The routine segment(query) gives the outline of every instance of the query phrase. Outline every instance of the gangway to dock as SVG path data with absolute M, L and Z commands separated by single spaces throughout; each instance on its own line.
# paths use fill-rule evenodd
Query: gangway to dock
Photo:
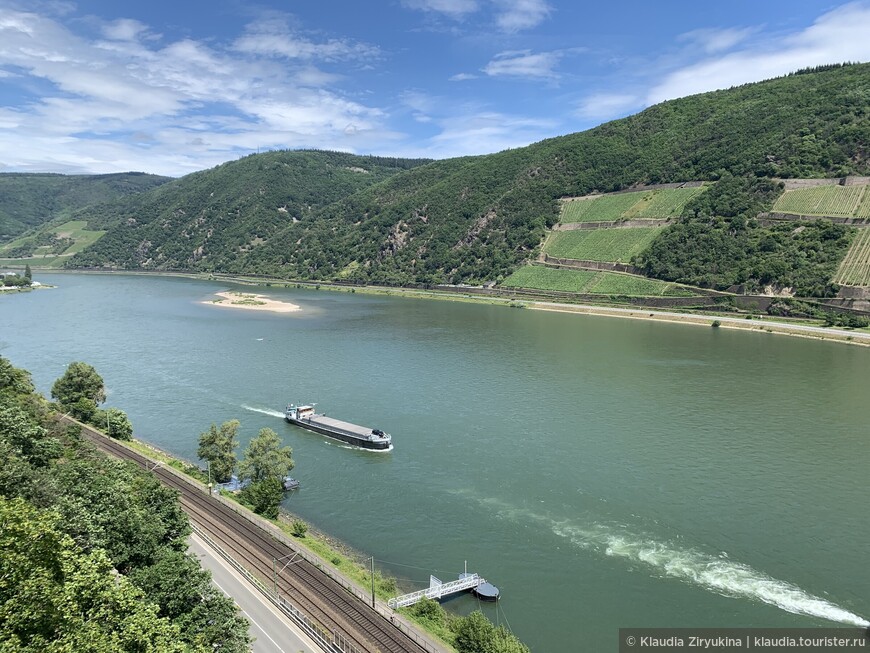
M 434 599 L 439 599 L 450 594 L 468 590 L 474 590 L 487 581 L 476 573 L 463 573 L 458 580 L 444 583 L 435 576 L 430 575 L 430 584 L 428 588 L 389 599 L 388 604 L 393 609 L 409 606 L 425 598 Z

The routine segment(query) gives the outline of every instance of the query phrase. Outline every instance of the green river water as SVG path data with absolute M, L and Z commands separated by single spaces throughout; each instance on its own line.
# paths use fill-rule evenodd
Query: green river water
M 36 274 L 56 289 L 0 297 L 0 354 L 30 371 L 43 393 L 74 359 L 92 363 L 106 380 L 110 404 L 128 411 L 138 437 L 194 461 L 198 435 L 213 422 L 241 419 L 243 447 L 260 427 L 272 427 L 293 449 L 302 490 L 287 498 L 288 509 L 368 555 L 410 590 L 426 586 L 430 573 L 449 581 L 467 565 L 501 588 L 501 607 L 482 606 L 491 618 L 507 625 L 536 652 L 616 651 L 618 627 L 863 626 L 870 611 L 868 472 L 870 468 L 870 349 L 756 333 L 451 302 L 296 289 L 263 288 L 259 291 L 302 305 L 301 313 L 280 315 L 217 307 L 201 303 L 228 284 L 171 278 L 112 275 Z M 316 402 L 323 413 L 392 432 L 395 450 L 385 454 L 354 450 L 284 423 L 279 412 L 287 402 Z M 447 602 L 448 608 L 465 613 L 479 604 L 467 595 Z

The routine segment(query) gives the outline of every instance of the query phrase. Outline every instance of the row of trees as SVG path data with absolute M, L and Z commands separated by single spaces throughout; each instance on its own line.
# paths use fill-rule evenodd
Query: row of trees
M 186 550 L 190 524 L 177 499 L 177 494 L 135 464 L 104 456 L 81 436 L 81 428 L 60 423 L 53 406 L 36 393 L 28 373 L 0 358 L 0 542 L 0 649 L 24 652 L 90 651 L 96 653 L 241 653 L 249 649 L 248 623 L 239 615 L 233 602 L 210 582 L 210 576 Z M 76 390 L 72 373 L 57 389 L 65 401 L 98 400 L 103 394 L 95 386 Z
M 272 519 L 277 518 L 280 503 L 283 497 L 285 476 L 295 467 L 291 448 L 282 444 L 276 432 L 268 428 L 261 429 L 244 451 L 242 460 L 238 461 L 235 452 L 239 444 L 237 436 L 240 423 L 237 419 L 222 423 L 219 428 L 213 423 L 209 430 L 201 434 L 199 441 L 198 456 L 208 462 L 211 479 L 218 483 L 229 482 L 236 470 L 243 487 L 239 498 L 256 512 Z

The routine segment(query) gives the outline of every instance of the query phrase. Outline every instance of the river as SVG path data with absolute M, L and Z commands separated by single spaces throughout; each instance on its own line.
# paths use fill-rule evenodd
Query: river
M 38 388 L 46 393 L 70 361 L 82 360 L 93 364 L 108 384 L 108 404 L 127 410 L 138 437 L 194 461 L 198 437 L 211 423 L 240 418 L 242 447 L 262 427 L 271 427 L 292 447 L 302 488 L 285 501 L 288 509 L 368 555 L 411 590 L 426 586 L 430 573 L 450 581 L 466 564 L 502 590 L 500 607 L 482 606 L 491 619 L 507 625 L 536 652 L 618 650 L 618 627 L 866 626 L 870 569 L 867 561 L 870 448 L 870 349 L 757 333 L 601 317 L 569 315 L 478 304 L 299 289 L 260 288 L 260 292 L 301 305 L 301 313 L 280 315 L 211 306 L 201 302 L 233 284 L 154 276 L 37 274 L 36 278 L 57 288 L 0 297 L 0 354 L 32 372 Z M 282 422 L 280 411 L 287 402 L 316 402 L 323 413 L 392 432 L 395 448 L 389 454 L 353 450 Z M 468 596 L 448 601 L 448 608 L 465 613 L 478 605 Z

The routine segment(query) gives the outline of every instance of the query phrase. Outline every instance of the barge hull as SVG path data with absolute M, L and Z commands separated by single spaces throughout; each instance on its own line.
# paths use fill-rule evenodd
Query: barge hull
M 339 427 L 337 423 L 361 429 L 360 427 L 328 418 L 324 419 L 319 416 L 315 419 L 295 419 L 285 416 L 285 420 L 289 423 L 334 439 L 362 448 L 376 450 L 387 450 L 392 443 L 387 440 L 373 440 L 366 437 L 349 429 Z M 327 420 L 336 424 L 321 423 Z

